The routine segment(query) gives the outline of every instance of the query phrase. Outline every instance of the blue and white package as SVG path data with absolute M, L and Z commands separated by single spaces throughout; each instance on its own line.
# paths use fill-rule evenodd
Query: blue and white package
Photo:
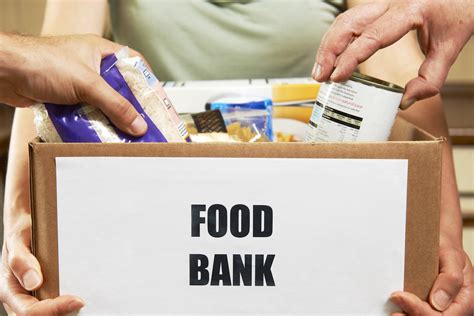
M 210 110 L 220 110 L 227 126 L 229 126 L 237 122 L 243 127 L 249 127 L 252 131 L 256 133 L 256 136 L 249 141 L 263 141 L 257 136 L 261 134 L 265 136 L 265 140 L 270 141 L 274 140 L 272 125 L 272 109 L 273 107 L 272 100 L 268 98 L 254 97 L 227 97 L 215 101 L 210 104 Z

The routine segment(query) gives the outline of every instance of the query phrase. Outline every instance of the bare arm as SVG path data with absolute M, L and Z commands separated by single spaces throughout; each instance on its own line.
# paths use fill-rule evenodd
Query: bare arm
M 418 42 L 426 56 L 420 65 L 418 74 L 406 83 L 405 92 L 401 105 L 405 110 L 415 102 L 438 94 L 450 68 L 459 53 L 474 32 L 474 0 L 387 0 L 383 1 L 365 0 L 350 0 L 349 5 L 354 7 L 339 16 L 326 34 L 320 46 L 313 74 L 316 80 L 323 81 L 330 79 L 337 82 L 348 79 L 354 69 L 380 49 L 387 47 L 401 39 L 405 35 L 412 30 L 417 30 Z
M 9 169 L 8 167 L 4 210 L 5 240 L 3 247 L 2 260 L 0 267 L 0 299 L 5 305 L 6 310 L 10 313 L 47 315 L 56 314 L 61 315 L 70 313 L 81 308 L 84 304 L 80 298 L 67 295 L 53 299 L 39 302 L 35 297 L 29 295 L 27 290 L 37 289 L 42 283 L 41 269 L 37 260 L 31 253 L 31 220 L 29 202 L 28 164 L 27 146 L 24 145 L 36 135 L 32 123 L 32 113 L 30 109 L 16 109 L 9 155 Z
M 81 34 L 88 33 L 103 36 L 105 31 L 106 19 L 108 12 L 107 0 L 50 0 L 46 3 L 44 19 L 41 35 L 58 35 Z
M 41 286 L 43 279 L 39 263 L 31 253 L 30 245 L 31 241 L 31 213 L 29 203 L 28 146 L 28 142 L 36 136 L 33 120 L 33 115 L 30 109 L 16 109 L 12 133 L 6 182 L 4 214 L 5 240 L 3 248 L 2 263 L 0 267 L 0 300 L 4 303 L 7 310 L 20 314 L 29 312 L 43 315 L 56 314 L 66 314 L 81 308 L 84 304 L 79 298 L 70 296 L 62 296 L 56 299 L 39 302 L 33 297 L 28 295 L 28 291 L 34 290 Z M 54 0 L 47 3 L 44 23 L 42 31 L 42 35 L 56 35 L 76 33 L 93 33 L 101 36 L 104 28 L 106 9 L 106 0 L 78 1 Z

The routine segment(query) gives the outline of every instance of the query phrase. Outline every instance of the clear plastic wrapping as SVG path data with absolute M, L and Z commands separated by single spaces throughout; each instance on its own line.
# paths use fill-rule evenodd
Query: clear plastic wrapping
M 250 97 L 240 97 L 236 98 L 226 98 L 215 101 L 209 107 L 214 110 L 220 110 L 224 119 L 228 134 L 243 142 L 269 142 L 273 141 L 272 119 L 272 101 L 266 98 Z

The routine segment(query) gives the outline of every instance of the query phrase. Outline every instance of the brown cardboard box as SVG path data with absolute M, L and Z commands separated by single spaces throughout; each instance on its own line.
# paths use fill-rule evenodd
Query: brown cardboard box
M 134 144 L 56 144 L 33 141 L 30 145 L 30 166 L 33 226 L 33 251 L 41 265 L 44 276 L 44 285 L 35 295 L 41 300 L 59 295 L 56 198 L 56 170 L 55 157 L 90 156 L 185 157 L 258 157 L 308 158 L 353 158 L 408 159 L 408 182 L 405 267 L 405 290 L 414 293 L 423 299 L 427 299 L 432 284 L 438 273 L 438 253 L 441 165 L 443 140 L 435 138 L 399 118 L 394 127 L 390 142 L 380 143 L 321 143 L 315 144 L 293 143 L 221 144 L 152 144 L 148 143 Z

